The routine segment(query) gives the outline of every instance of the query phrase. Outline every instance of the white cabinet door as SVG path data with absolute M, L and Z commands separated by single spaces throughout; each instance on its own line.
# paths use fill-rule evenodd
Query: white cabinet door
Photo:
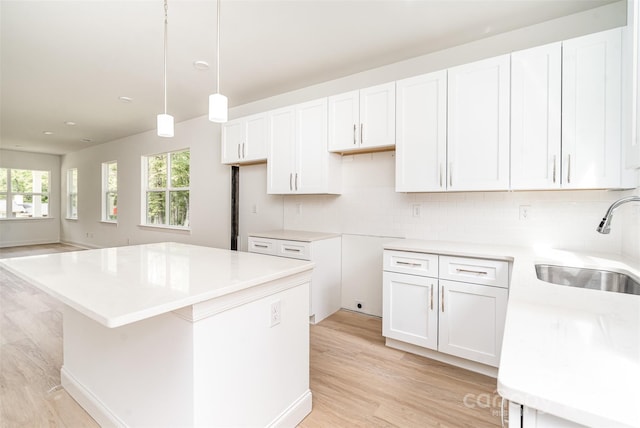
M 319 193 L 326 192 L 327 174 L 327 100 L 323 98 L 296 106 L 296 127 L 297 167 L 294 173 L 294 191 L 302 193 Z
M 510 55 L 505 55 L 448 69 L 448 189 L 457 191 L 466 190 L 507 190 L 509 186 L 509 105 Z
M 243 162 L 253 162 L 265 160 L 267 159 L 267 143 L 268 131 L 267 124 L 268 122 L 266 113 L 262 113 L 245 118 L 245 125 L 244 129 L 245 133 L 243 144 L 241 149 L 242 159 Z
M 360 144 L 362 149 L 389 147 L 395 146 L 395 82 L 388 83 L 360 90 Z
M 251 163 L 263 161 L 267 159 L 267 113 L 262 113 L 233 120 L 222 125 L 222 163 L 227 164 L 234 164 Z
M 270 112 L 268 125 L 269 131 L 267 174 L 268 194 L 339 194 L 341 178 L 340 163 L 340 155 L 327 152 L 327 99 L 323 98 Z
M 241 145 L 243 137 L 243 119 L 235 119 L 237 120 L 230 121 L 222 125 L 221 132 L 221 159 L 223 164 L 234 164 L 239 162 L 241 158 Z
M 342 152 L 357 149 L 359 146 L 359 128 L 360 124 L 359 111 L 360 107 L 359 102 L 359 92 L 358 90 L 330 97 L 328 101 L 329 128 L 328 145 L 330 151 Z
M 293 181 L 296 168 L 295 113 L 295 107 L 289 107 L 273 111 L 268 113 L 269 123 L 269 135 L 267 173 L 267 193 L 272 194 L 285 194 L 294 193 L 294 185 Z
M 328 145 L 330 151 L 343 153 L 350 152 L 358 152 L 391 148 L 395 145 L 395 81 L 360 90 L 346 93 L 330 97 L 328 101 L 329 128 Z
M 396 127 L 396 192 L 423 192 L 442 191 L 446 190 L 446 147 L 447 142 L 446 129 L 446 120 L 447 74 L 444 70 L 398 81 L 396 85 L 397 120 Z
M 620 28 L 564 41 L 563 46 L 562 107 L 563 111 L 562 137 L 563 143 L 563 187 L 580 189 L 589 188 L 614 188 L 621 185 L 621 46 L 622 34 Z
M 384 271 L 383 276 L 383 336 L 431 349 L 437 349 L 438 341 L 438 279 L 432 278 Z
M 562 46 L 560 42 L 513 53 L 511 57 L 511 188 L 515 190 L 558 189 L 561 183 L 561 64 Z
M 439 279 L 440 293 L 439 341 L 438 350 L 442 352 L 483 363 L 495 367 L 499 365 L 508 295 L 508 289 L 445 280 Z

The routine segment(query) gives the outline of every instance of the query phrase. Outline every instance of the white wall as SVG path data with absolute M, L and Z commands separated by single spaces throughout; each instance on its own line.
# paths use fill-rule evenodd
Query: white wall
M 0 247 L 36 244 L 52 243 L 59 242 L 60 238 L 59 206 L 60 194 L 60 156 L 54 155 L 40 154 L 6 150 L 0 150 L 0 167 L 22 169 L 26 169 L 50 171 L 50 188 L 49 209 L 50 217 L 45 219 L 14 219 L 0 220 Z
M 160 138 L 152 131 L 132 136 L 65 155 L 61 165 L 63 178 L 60 186 L 64 199 L 66 186 L 66 171 L 71 168 L 78 168 L 78 220 L 66 220 L 66 202 L 62 204 L 61 237 L 63 241 L 90 247 L 102 247 L 164 241 L 173 241 L 225 248 L 229 248 L 230 238 L 230 167 L 220 165 L 220 126 L 208 121 L 206 117 L 196 119 L 176 124 L 174 138 Z M 141 226 L 141 156 L 151 154 L 176 150 L 189 147 L 191 153 L 190 232 Z M 101 164 L 107 161 L 118 161 L 118 224 L 101 223 Z

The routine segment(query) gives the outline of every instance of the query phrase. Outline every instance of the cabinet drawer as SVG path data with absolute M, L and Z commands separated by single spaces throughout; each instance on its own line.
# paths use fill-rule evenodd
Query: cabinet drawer
M 249 236 L 248 239 L 248 251 L 254 253 L 259 253 L 263 254 L 276 255 L 276 241 L 270 239 L 262 238 L 257 238 Z
M 276 240 L 276 255 L 283 257 L 307 260 L 311 259 L 310 243 L 308 242 Z
M 412 275 L 425 276 L 438 278 L 438 255 L 423 253 L 408 252 L 389 250 L 385 250 L 383 254 L 383 269 L 386 271 L 410 274 Z
M 440 256 L 439 265 L 440 278 L 455 281 L 486 285 L 508 288 L 509 282 L 508 262 L 504 261 L 444 256 Z

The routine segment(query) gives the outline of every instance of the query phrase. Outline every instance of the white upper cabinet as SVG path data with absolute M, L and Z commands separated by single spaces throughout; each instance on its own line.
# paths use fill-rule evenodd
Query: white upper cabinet
M 448 161 L 447 182 L 448 190 L 462 191 L 483 190 L 509 190 L 509 139 L 510 55 L 505 55 L 451 68 L 448 72 Z
M 547 45 L 513 53 L 511 57 L 511 188 L 515 190 L 554 189 L 561 188 L 561 86 L 562 48 L 561 42 Z
M 387 149 L 392 149 L 395 144 L 395 82 L 388 83 L 360 90 L 329 97 L 329 150 L 333 152 L 360 152 Z
M 397 117 L 396 130 L 396 192 L 430 192 L 445 191 L 447 187 L 446 172 L 446 164 L 447 137 L 446 133 L 447 79 L 447 71 L 440 71 L 406 79 L 396 82 L 396 113 Z
M 563 161 L 562 172 L 563 188 L 581 189 L 590 188 L 613 188 L 621 186 L 621 47 L 622 35 L 621 28 L 606 31 L 577 38 L 563 42 L 562 115 L 563 115 L 562 136 Z
M 313 194 L 340 193 L 340 156 L 327 152 L 327 100 L 324 98 L 269 112 L 269 133 L 267 172 L 268 194 Z
M 627 0 L 627 25 L 623 31 L 623 135 L 622 133 L 625 166 L 631 169 L 640 168 L 640 2 L 636 0 Z
M 267 124 L 267 113 L 262 113 L 230 121 L 222 125 L 222 142 L 221 146 L 222 150 L 221 158 L 223 164 L 232 164 L 253 163 L 266 161 L 267 157 L 267 139 L 268 135 Z

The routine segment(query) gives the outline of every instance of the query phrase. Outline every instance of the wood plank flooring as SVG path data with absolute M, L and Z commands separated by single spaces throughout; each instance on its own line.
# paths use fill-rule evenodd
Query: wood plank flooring
M 340 311 L 319 324 L 311 327 L 310 384 L 313 395 L 313 411 L 299 426 L 304 428 L 333 427 L 495 427 L 500 425 L 499 399 L 495 391 L 496 379 L 428 359 L 385 347 L 380 318 L 344 311 Z M 98 427 L 95 421 L 59 386 L 62 361 L 62 336 L 60 303 L 0 267 L 0 427 Z M 78 250 L 64 244 L 0 249 L 0 258 Z

